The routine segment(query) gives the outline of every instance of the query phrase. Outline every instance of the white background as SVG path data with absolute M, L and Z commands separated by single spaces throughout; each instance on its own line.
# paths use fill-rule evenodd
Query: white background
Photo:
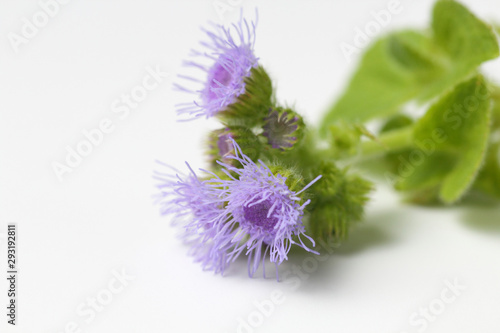
M 411 326 L 408 318 L 422 307 L 436 306 L 447 282 L 456 280 L 467 288 L 428 325 L 425 332 L 500 332 L 500 209 L 493 207 L 469 204 L 450 208 L 427 208 L 404 205 L 393 191 L 382 185 L 372 197 L 365 219 L 329 260 L 323 262 L 302 280 L 298 289 L 292 290 L 290 283 L 278 283 L 272 278 L 247 278 L 245 260 L 235 262 L 225 277 L 201 270 L 186 253 L 188 249 L 176 238 L 176 231 L 152 204 L 154 159 L 159 159 L 183 169 L 184 160 L 196 167 L 204 167 L 203 139 L 208 130 L 216 127 L 215 122 L 202 120 L 178 124 L 173 105 L 190 97 L 172 91 L 171 84 L 176 74 L 182 73 L 181 62 L 204 35 L 198 28 L 209 20 L 226 24 L 238 19 L 240 6 L 250 18 L 259 7 L 256 53 L 277 84 L 279 101 L 293 104 L 313 125 L 342 89 L 355 64 L 347 62 L 339 48 L 341 42 L 353 43 L 354 30 L 373 20 L 369 12 L 385 9 L 388 1 L 242 1 L 221 16 L 214 10 L 213 1 L 73 1 L 60 7 L 59 12 L 15 53 L 7 34 L 21 34 L 24 16 L 29 19 L 41 10 L 37 1 L 0 1 L 0 185 L 0 269 L 0 332 L 237 332 L 239 320 L 263 320 L 240 332 L 417 332 L 418 326 Z M 64 162 L 67 146 L 74 148 L 83 139 L 82 130 L 94 129 L 104 117 L 112 121 L 115 129 L 60 183 L 51 166 L 54 161 Z M 18 326 L 6 325 L 7 298 L 5 241 L 6 224 L 12 222 L 18 225 L 19 273 Z M 124 120 L 111 111 L 111 103 L 141 83 L 149 66 L 171 74 Z M 427 27 L 433 1 L 401 1 L 403 9 L 384 30 L 407 26 Z M 93 317 L 76 313 L 91 298 L 108 295 L 108 283 L 114 283 L 114 273 L 123 271 L 135 277 Z M 500 21 L 498 1 L 463 1 L 482 18 Z M 285 302 L 274 307 L 270 316 L 259 316 L 255 302 L 267 302 L 273 290 L 281 290 Z M 305 253 L 280 266 L 282 273 L 310 259 Z

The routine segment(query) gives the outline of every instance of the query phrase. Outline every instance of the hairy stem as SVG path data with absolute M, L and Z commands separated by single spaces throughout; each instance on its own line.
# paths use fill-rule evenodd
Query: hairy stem
M 361 144 L 360 152 L 359 155 L 363 160 L 368 159 L 380 157 L 382 155 L 392 152 L 397 152 L 403 150 L 412 146 L 413 142 L 413 126 L 408 126 L 401 129 L 393 130 L 389 132 L 382 134 L 378 137 L 376 141 L 366 141 Z

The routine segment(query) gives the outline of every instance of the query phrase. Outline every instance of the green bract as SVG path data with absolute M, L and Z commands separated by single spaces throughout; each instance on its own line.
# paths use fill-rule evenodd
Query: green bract
M 332 162 L 323 162 L 314 170 L 318 173 L 324 175 L 320 182 L 310 189 L 312 201 L 308 208 L 311 213 L 309 225 L 313 236 L 318 239 L 326 239 L 333 236 L 338 239 L 345 239 L 348 234 L 349 228 L 353 222 L 358 221 L 362 218 L 364 210 L 364 206 L 368 200 L 368 194 L 372 189 L 372 184 L 359 176 L 348 174 L 346 170 L 340 170 Z
M 273 89 L 271 80 L 262 66 L 251 69 L 251 75 L 245 79 L 245 92 L 237 97 L 237 101 L 227 107 L 227 109 L 217 115 L 223 123 L 231 125 L 251 127 L 261 125 L 268 112 L 269 109 L 273 104 L 272 98 L 273 94 Z

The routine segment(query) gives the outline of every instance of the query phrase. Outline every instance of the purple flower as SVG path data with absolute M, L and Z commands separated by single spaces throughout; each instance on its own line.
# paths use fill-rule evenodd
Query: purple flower
M 257 59 L 253 52 L 255 37 L 255 23 L 249 25 L 247 21 L 240 18 L 239 23 L 231 25 L 234 30 L 218 25 L 213 25 L 214 31 L 204 30 L 211 41 L 201 43 L 207 50 L 203 52 L 192 50 L 192 56 L 198 59 L 184 62 L 186 66 L 205 72 L 206 78 L 204 82 L 192 76 L 178 75 L 181 79 L 199 84 L 198 88 L 188 88 L 180 84 L 174 84 L 177 89 L 197 95 L 197 99 L 192 102 L 179 104 L 177 110 L 178 114 L 187 114 L 196 117 L 204 116 L 208 118 L 215 115 L 236 101 L 237 97 L 245 92 L 245 79 L 250 76 L 252 68 L 257 66 Z M 235 30 L 237 38 L 232 37 Z
M 217 141 L 217 147 L 219 151 L 220 156 L 224 157 L 229 155 L 233 148 L 233 146 L 231 140 L 235 138 L 233 138 L 233 133 L 231 132 L 229 128 L 225 128 L 218 136 Z
M 191 175 L 183 178 L 179 177 L 176 182 L 160 177 L 162 213 L 173 214 L 175 221 L 185 221 L 185 236 L 192 241 L 193 250 L 196 260 L 202 262 L 204 268 L 223 273 L 225 268 L 242 253 L 248 256 L 248 274 L 252 277 L 262 261 L 264 269 L 264 262 L 268 254 L 271 262 L 275 263 L 276 269 L 285 260 L 292 244 L 295 244 L 310 252 L 317 253 L 306 246 L 300 237 L 305 237 L 314 245 L 313 239 L 306 235 L 302 220 L 305 206 L 309 204 L 310 200 L 302 202 L 300 194 L 320 178 L 319 176 L 301 190 L 296 192 L 290 189 L 286 184 L 287 178 L 279 174 L 275 174 L 261 161 L 257 164 L 243 154 L 237 143 L 233 141 L 235 156 L 230 157 L 241 163 L 242 168 L 237 168 L 228 164 L 218 162 L 222 168 L 220 176 L 205 170 L 213 178 L 204 180 L 200 180 L 191 169 Z
M 160 206 L 160 213 L 163 215 L 174 215 L 173 221 L 175 225 L 183 225 L 184 231 L 181 236 L 183 240 L 192 246 L 190 252 L 197 262 L 201 262 L 204 269 L 213 270 L 217 273 L 223 272 L 227 265 L 224 259 L 224 252 L 213 249 L 213 240 L 216 235 L 216 229 L 212 228 L 211 222 L 220 214 L 220 204 L 214 192 L 200 180 L 190 166 L 186 163 L 190 171 L 189 175 L 185 175 L 174 169 L 177 174 L 173 176 L 169 173 L 155 171 L 154 178 L 160 181 L 157 187 L 160 193 L 155 196 Z M 173 169 L 166 164 L 158 161 L 164 167 Z

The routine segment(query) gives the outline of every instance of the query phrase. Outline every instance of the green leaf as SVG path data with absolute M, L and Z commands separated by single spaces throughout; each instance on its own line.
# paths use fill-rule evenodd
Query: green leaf
M 489 90 L 491 94 L 493 100 L 492 117 L 492 128 L 495 130 L 499 130 L 500 132 L 500 87 L 494 85 L 490 85 Z
M 500 143 L 496 143 L 491 145 L 488 151 L 483 168 L 481 170 L 474 184 L 474 189 L 478 190 L 482 192 L 495 197 L 500 198 Z
M 399 114 L 390 118 L 385 122 L 380 131 L 380 134 L 410 126 L 413 124 L 414 120 L 406 115 L 400 114 Z
M 401 179 L 397 188 L 404 190 L 422 190 L 437 186 L 439 198 L 446 203 L 453 203 L 462 197 L 473 183 L 483 163 L 487 149 L 491 122 L 491 98 L 483 77 L 477 76 L 459 85 L 451 92 L 432 105 L 425 115 L 416 123 L 413 134 L 414 148 L 400 160 L 406 164 L 406 173 L 400 172 Z
M 500 199 L 500 118 L 500 87 L 494 85 L 490 85 L 489 88 L 493 102 L 492 111 L 492 120 L 491 129 L 492 133 L 490 136 L 490 145 L 482 168 L 474 183 L 473 188 L 483 193 Z M 497 137 L 496 141 L 493 137 Z
M 384 117 L 395 113 L 407 102 L 414 99 L 424 101 L 434 97 L 474 74 L 478 66 L 483 62 L 497 57 L 499 53 L 497 38 L 490 27 L 478 19 L 459 3 L 448 0 L 440 0 L 434 7 L 430 34 L 413 31 L 406 31 L 394 33 L 377 41 L 366 51 L 357 70 L 344 93 L 327 114 L 321 125 L 321 133 L 325 134 L 329 125 L 340 119 L 355 122 L 362 122 L 377 117 Z
M 447 58 L 443 58 L 444 74 L 441 78 L 425 88 L 419 97 L 422 101 L 432 97 L 460 81 L 474 72 L 482 62 L 496 58 L 499 54 L 499 48 L 497 39 L 491 27 L 473 15 L 467 8 L 455 1 L 449 0 L 437 1 L 433 11 L 432 29 L 433 33 L 432 39 L 436 47 L 442 50 Z
M 435 67 L 431 59 L 425 58 L 422 54 L 416 53 L 410 44 L 421 44 L 425 38 L 422 34 L 411 31 L 394 34 L 378 41 L 368 50 L 362 59 L 358 70 L 354 75 L 345 92 L 323 121 L 321 125 L 323 132 L 331 124 L 340 119 L 353 122 L 362 122 L 373 117 L 390 115 L 398 111 L 400 106 L 416 96 L 424 82 L 429 82 L 433 77 L 431 68 Z

